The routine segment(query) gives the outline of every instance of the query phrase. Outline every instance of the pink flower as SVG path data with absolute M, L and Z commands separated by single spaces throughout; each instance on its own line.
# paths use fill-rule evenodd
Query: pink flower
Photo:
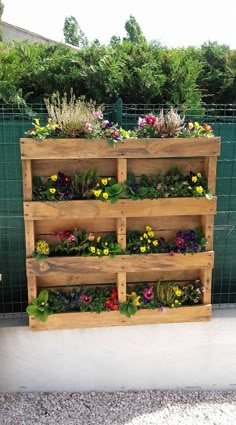
M 160 182 L 156 187 L 157 190 L 160 190 L 162 188 L 162 184 Z
M 77 239 L 76 238 L 75 236 L 71 234 L 70 236 L 69 234 L 69 237 L 67 239 L 68 242 L 73 242 Z
M 94 241 L 95 237 L 93 233 L 89 233 L 88 237 L 89 241 Z
M 120 135 L 118 131 L 114 131 L 112 135 L 113 138 L 118 138 Z
M 154 290 L 153 286 L 151 287 L 145 288 L 143 291 L 143 295 L 145 299 L 150 300 L 152 300 L 154 297 Z
M 156 122 L 156 117 L 151 114 L 150 114 L 146 116 L 145 117 L 146 124 L 151 125 L 149 126 L 154 126 Z
M 89 304 L 92 300 L 92 298 L 84 294 L 81 294 L 80 299 L 81 300 L 87 304 Z
M 170 256 L 174 256 L 174 254 L 175 256 L 174 251 L 171 251 L 167 254 Z
M 143 126 L 147 123 L 146 122 L 145 118 L 143 118 L 139 117 L 138 122 L 138 126 L 141 127 L 145 127 Z
M 92 132 L 92 125 L 90 123 L 86 123 L 84 129 L 85 132 L 90 133 Z
M 94 118 L 102 120 L 103 118 L 103 113 L 101 111 L 97 111 L 93 113 Z

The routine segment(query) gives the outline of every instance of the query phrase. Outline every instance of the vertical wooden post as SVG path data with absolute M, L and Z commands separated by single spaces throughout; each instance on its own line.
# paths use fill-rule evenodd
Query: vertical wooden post
M 211 304 L 211 295 L 212 277 L 212 269 L 210 268 L 206 268 L 208 269 L 201 269 L 200 272 L 200 276 L 201 282 L 204 288 L 203 296 L 202 297 L 202 301 L 204 305 L 209 304 Z
M 208 251 L 212 251 L 213 249 L 213 244 L 214 226 L 214 215 L 203 215 L 205 216 L 201 216 L 201 223 L 202 231 L 204 235 L 208 241 L 206 248 Z
M 125 249 L 126 247 L 126 217 L 124 216 L 121 217 L 116 219 L 116 228 L 117 242 L 120 243 L 122 249 Z
M 24 201 L 31 201 L 32 199 L 32 167 L 31 160 L 22 160 L 22 166 L 23 186 L 23 193 Z
M 37 280 L 36 276 L 29 276 L 27 277 L 28 285 L 28 300 L 29 304 L 32 303 L 32 300 L 37 297 Z
M 205 176 L 208 182 L 208 189 L 213 193 L 211 194 L 215 195 L 216 185 L 216 175 L 217 161 L 217 157 L 215 156 L 210 156 L 205 158 L 204 171 Z
M 126 272 L 118 272 L 116 276 L 117 282 L 117 286 L 118 298 L 119 302 L 125 302 L 126 300 Z
M 124 182 L 127 178 L 127 159 L 125 158 L 118 158 L 117 161 L 117 181 L 120 183 L 124 183 Z

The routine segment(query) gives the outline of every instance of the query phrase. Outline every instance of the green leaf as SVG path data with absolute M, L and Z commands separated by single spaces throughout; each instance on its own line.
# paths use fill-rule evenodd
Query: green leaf
M 39 314 L 41 315 L 38 315 L 38 318 L 41 322 L 45 322 L 47 320 L 48 316 L 48 312 L 46 311 L 43 312 Z
M 40 291 L 40 292 L 37 299 L 39 304 L 46 303 L 48 301 L 48 297 L 49 295 L 47 290 L 44 290 Z
M 30 304 L 32 305 L 27 306 L 26 311 L 28 315 L 36 317 L 38 316 L 38 307 L 34 305 Z

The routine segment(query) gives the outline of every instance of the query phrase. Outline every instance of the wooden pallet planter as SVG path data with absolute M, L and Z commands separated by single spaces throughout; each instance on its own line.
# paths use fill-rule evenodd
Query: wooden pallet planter
M 202 305 L 172 309 L 166 309 L 166 313 L 162 314 L 157 310 L 140 310 L 132 318 L 126 318 L 118 312 L 88 313 L 67 313 L 50 315 L 46 323 L 41 323 L 30 317 L 30 328 L 35 330 L 128 325 L 155 323 L 171 323 L 185 321 L 196 321 L 211 320 L 211 277 L 214 259 L 213 246 L 213 236 L 214 216 L 216 212 L 216 196 L 211 200 L 204 198 L 177 198 L 134 201 L 129 199 L 121 199 L 113 205 L 94 200 L 47 202 L 32 202 L 32 176 L 54 174 L 59 170 L 69 174 L 77 171 L 82 168 L 87 169 L 96 166 L 101 176 L 117 176 L 118 182 L 122 183 L 126 180 L 128 171 L 138 176 L 143 173 L 154 174 L 159 168 L 165 173 L 171 165 L 176 165 L 189 172 L 191 170 L 202 173 L 207 177 L 209 190 L 215 195 L 216 167 L 217 156 L 220 152 L 220 138 L 202 138 L 195 139 L 145 139 L 129 140 L 111 147 L 103 140 L 64 139 L 37 141 L 30 139 L 21 139 L 21 152 L 23 175 L 24 203 L 28 288 L 29 302 L 37 295 L 39 289 L 47 287 L 64 286 L 67 280 L 74 285 L 84 283 L 97 285 L 111 283 L 117 285 L 119 300 L 124 301 L 126 297 L 126 287 L 129 282 L 142 282 L 160 279 L 168 280 L 200 278 L 205 288 Z M 85 230 L 91 226 L 94 232 L 116 232 L 118 242 L 125 248 L 127 230 L 143 230 L 147 224 L 152 226 L 159 236 L 172 237 L 177 230 L 201 226 L 204 234 L 208 240 L 208 251 L 192 255 L 177 254 L 172 257 L 165 254 L 133 255 L 120 255 L 112 259 L 105 257 L 52 257 L 39 263 L 31 258 L 36 239 L 43 238 L 50 240 L 50 233 L 57 229 L 73 228 L 75 225 Z

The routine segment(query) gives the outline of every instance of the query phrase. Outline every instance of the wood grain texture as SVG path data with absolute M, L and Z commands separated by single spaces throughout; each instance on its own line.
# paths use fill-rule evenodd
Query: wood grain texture
M 134 201 L 129 199 L 120 199 L 113 205 L 109 202 L 105 202 L 94 200 L 72 201 L 46 202 L 24 202 L 24 216 L 25 220 L 38 220 L 53 219 L 92 218 L 117 218 L 126 216 L 127 218 L 132 217 L 146 217 L 173 216 L 173 212 L 177 215 L 203 215 L 216 213 L 216 198 L 209 200 L 204 197 L 199 199 L 193 198 L 162 198 L 153 200 L 147 199 Z
M 200 270 L 200 279 L 202 284 L 204 288 L 204 292 L 202 298 L 202 300 L 203 304 L 207 304 L 211 303 L 211 297 L 212 279 L 212 269 L 210 268 L 206 268 L 208 269 Z
M 126 295 L 127 291 L 126 284 L 126 272 L 120 272 L 118 273 L 117 274 L 117 279 L 116 281 L 117 285 L 118 299 L 120 303 L 122 302 L 126 302 Z
M 36 276 L 28 276 L 27 280 L 28 284 L 28 303 L 31 304 L 33 299 L 35 299 L 37 296 L 37 280 Z
M 208 243 L 207 244 L 207 250 L 213 250 L 213 244 L 214 226 L 214 216 L 212 215 L 202 215 L 201 218 L 201 225 L 202 231 L 204 235 L 207 239 Z
M 141 139 L 127 140 L 123 143 L 118 143 L 115 147 L 109 146 L 106 140 L 69 139 L 46 139 L 42 141 L 38 141 L 31 139 L 22 138 L 20 141 L 21 145 L 21 159 L 67 159 L 107 158 L 166 158 L 186 157 L 217 156 L 220 152 L 220 137 L 214 137 L 210 138 L 202 137 L 195 139 L 194 138 L 188 139 L 175 138 L 161 139 Z
M 82 159 L 63 159 L 59 160 L 46 159 L 42 160 L 32 160 L 32 176 L 50 176 L 55 174 L 59 171 L 71 176 L 76 173 L 80 171 L 90 170 L 94 168 L 96 169 L 100 177 L 116 177 L 117 173 L 117 166 L 116 159 L 101 159 L 97 158 L 93 159 L 88 159 L 85 161 Z
M 180 158 L 175 158 L 174 160 L 169 158 L 155 159 L 147 158 L 149 159 L 140 159 L 134 158 L 136 159 L 129 159 L 127 163 L 128 173 L 132 173 L 136 176 L 140 176 L 144 174 L 151 176 L 157 175 L 160 171 L 165 175 L 170 169 L 170 168 L 174 166 L 179 168 L 183 172 L 189 173 L 190 171 L 197 172 L 204 174 L 205 170 L 204 166 L 205 162 L 204 159 L 198 158 L 188 158 L 188 160 Z
M 47 234 L 52 234 L 53 231 L 58 230 L 66 230 L 64 229 L 72 230 L 76 226 L 83 231 L 94 232 L 97 234 L 115 232 L 116 230 L 116 219 L 105 218 L 101 219 L 97 218 L 87 218 L 83 219 L 78 217 L 73 219 L 54 219 L 53 222 L 50 218 L 47 220 L 38 220 L 34 221 L 35 225 L 35 235 L 40 236 Z
M 212 193 L 214 196 L 216 189 L 216 179 L 217 161 L 217 157 L 213 156 L 210 156 L 205 158 L 204 174 L 208 182 L 208 188 Z
M 177 309 L 166 309 L 164 313 L 160 313 L 159 309 L 153 310 L 141 310 L 129 318 L 115 311 L 109 312 L 103 312 L 99 314 L 93 313 L 63 313 L 50 315 L 45 323 L 39 322 L 37 319 L 30 317 L 30 329 L 33 331 L 41 331 L 65 329 L 90 328 L 139 325 L 150 324 L 178 323 L 183 322 L 199 322 L 208 321 L 211 319 L 212 311 L 211 305 L 201 305 L 197 306 L 191 306 L 181 307 Z
M 27 276 L 36 276 L 63 273 L 67 273 L 71 274 L 78 273 L 102 273 L 111 272 L 115 273 L 122 272 L 137 272 L 171 270 L 187 270 L 203 268 L 213 268 L 214 252 L 203 252 L 192 255 L 193 254 L 176 254 L 173 256 L 166 254 L 130 255 L 119 255 L 112 259 L 108 257 L 52 257 L 39 262 L 32 258 L 26 260 L 27 266 Z
M 35 236 L 34 221 L 32 220 L 28 220 L 26 221 L 25 222 L 25 240 L 26 252 L 26 256 L 27 258 L 31 258 L 32 256 L 32 254 L 35 248 Z
M 23 160 L 22 163 L 22 169 L 23 189 L 23 197 L 25 201 L 31 201 L 32 199 L 32 172 L 31 161 L 29 160 Z
M 110 284 L 114 285 L 116 282 L 116 273 L 92 273 L 82 274 L 78 273 L 74 274 L 67 274 L 59 273 L 61 274 L 51 275 L 47 276 L 47 275 L 37 277 L 37 287 L 42 288 L 47 288 L 60 286 L 95 285 L 106 285 Z M 173 271 L 167 270 L 150 272 L 148 271 L 136 273 L 136 272 L 126 274 L 127 278 L 127 284 L 132 283 L 156 282 L 159 280 L 167 280 L 180 281 L 184 279 L 186 281 L 191 280 L 200 279 L 200 270 L 195 270 Z

